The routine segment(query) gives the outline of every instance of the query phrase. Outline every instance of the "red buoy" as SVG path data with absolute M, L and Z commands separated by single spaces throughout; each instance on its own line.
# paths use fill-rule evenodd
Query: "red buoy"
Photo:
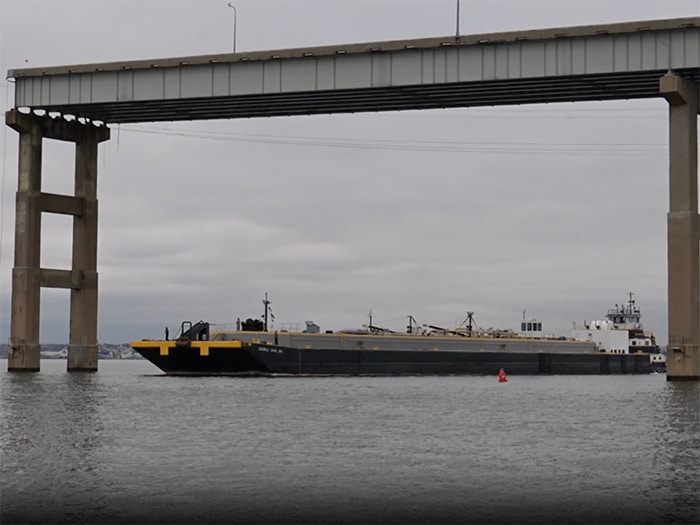
M 501 368 L 498 374 L 498 381 L 502 383 L 503 382 L 507 382 L 508 380 L 505 372 L 503 368 Z

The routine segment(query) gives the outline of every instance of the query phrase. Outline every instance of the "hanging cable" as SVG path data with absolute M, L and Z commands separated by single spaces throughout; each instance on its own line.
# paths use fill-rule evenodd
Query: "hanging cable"
M 3 126 L 2 149 L 2 157 L 0 160 L 2 163 L 2 172 L 0 184 L 0 268 L 2 268 L 4 251 L 3 246 L 4 221 L 5 209 L 9 207 L 4 205 L 5 199 L 6 176 L 7 160 L 7 125 Z M 9 82 L 5 81 L 5 110 L 9 110 L 9 93 L 10 91 Z M 2 310 L 2 293 L 0 293 L 0 313 Z M 2 281 L 0 278 L 0 288 Z

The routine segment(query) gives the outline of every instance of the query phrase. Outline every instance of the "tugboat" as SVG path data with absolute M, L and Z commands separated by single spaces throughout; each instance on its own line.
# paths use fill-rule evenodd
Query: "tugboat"
M 600 352 L 619 354 L 648 354 L 652 372 L 666 373 L 666 355 L 656 342 L 655 336 L 652 332 L 644 331 L 641 321 L 641 312 L 635 301 L 633 292 L 629 292 L 627 304 L 617 304 L 606 312 L 605 319 L 588 322 L 584 322 L 582 326 L 574 322 L 573 333 L 573 338 L 580 341 L 592 341 L 597 344 Z

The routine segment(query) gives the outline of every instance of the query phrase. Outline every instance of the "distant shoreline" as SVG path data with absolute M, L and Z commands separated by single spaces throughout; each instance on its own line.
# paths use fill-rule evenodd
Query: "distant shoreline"
M 102 343 L 98 345 L 98 359 L 102 360 L 139 359 L 144 358 L 134 351 L 128 343 L 116 344 Z M 68 344 L 41 344 L 41 359 L 67 359 L 67 354 Z M 0 344 L 0 359 L 7 359 L 9 354 L 9 344 Z

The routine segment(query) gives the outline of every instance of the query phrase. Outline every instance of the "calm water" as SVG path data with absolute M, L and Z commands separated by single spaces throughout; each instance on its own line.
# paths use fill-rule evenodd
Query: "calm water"
M 319 378 L 169 378 L 145 361 L 100 361 L 97 374 L 66 374 L 64 361 L 44 360 L 39 374 L 7 374 L 7 361 L 0 361 L 2 473 L 0 522 L 103 523 L 278 523 L 327 522 L 354 523 L 697 523 L 700 516 L 700 389 L 697 383 L 667 383 L 664 375 L 588 377 L 581 376 L 513 377 L 504 385 L 492 377 Z

